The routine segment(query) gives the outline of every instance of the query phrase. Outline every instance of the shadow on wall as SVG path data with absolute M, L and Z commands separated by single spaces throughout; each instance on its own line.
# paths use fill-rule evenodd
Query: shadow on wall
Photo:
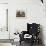
M 42 41 L 42 45 L 45 46 L 44 43 L 43 31 L 43 27 L 44 26 L 40 25 L 40 37 Z

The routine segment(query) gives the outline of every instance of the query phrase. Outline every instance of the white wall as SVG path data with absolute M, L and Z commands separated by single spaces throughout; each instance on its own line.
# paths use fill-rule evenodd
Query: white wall
M 0 0 L 0 3 L 8 3 L 8 0 Z
M 27 22 L 30 23 L 34 23 L 32 22 L 36 23 L 34 22 L 39 23 L 43 26 L 43 29 L 44 41 L 46 41 L 46 35 L 45 37 L 46 31 L 46 20 L 45 11 L 45 7 L 41 2 L 40 0 L 10 0 L 9 3 L 9 30 L 11 33 L 10 32 L 11 36 L 13 36 L 13 34 L 16 30 L 21 31 L 28 29 L 27 28 Z M 16 15 L 16 10 L 19 10 L 17 9 L 24 10 L 26 13 L 26 17 L 22 18 L 17 18 Z M 12 38 L 14 37 L 10 37 Z
M 46 27 L 45 25 L 44 37 L 45 44 L 46 46 Z M 44 0 L 44 4 L 45 8 L 44 6 L 45 10 L 44 9 L 45 12 L 45 17 L 46 15 L 46 0 Z
M 46 42 L 46 36 L 45 35 L 46 35 L 46 16 L 45 16 L 45 5 L 42 4 L 40 0 L 13 0 L 9 2 L 9 6 L 10 8 L 9 8 L 9 30 L 11 33 L 10 32 L 11 36 L 13 35 L 13 34 L 17 29 L 18 31 L 22 31 L 27 29 L 27 21 L 28 23 L 33 23 L 33 22 L 40 23 L 43 26 L 43 36 L 44 36 L 44 40 Z M 19 10 L 20 9 L 20 10 L 24 10 L 26 12 L 26 17 L 23 18 L 16 18 L 16 10 Z M 12 37 L 11 37 L 12 38 Z M 46 44 L 46 43 L 45 44 Z

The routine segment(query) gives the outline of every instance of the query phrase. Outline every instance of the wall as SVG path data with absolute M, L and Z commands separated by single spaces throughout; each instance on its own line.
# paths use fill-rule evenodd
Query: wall
M 12 29 L 10 29 L 11 30 L 13 29 L 14 32 L 15 28 L 17 29 L 18 27 L 20 30 L 26 30 L 26 24 L 27 24 L 27 22 L 31 21 L 31 23 L 34 21 L 35 17 L 38 17 L 39 18 L 38 16 L 39 15 L 41 17 L 41 15 L 40 14 L 42 14 L 41 10 L 40 9 L 43 9 L 42 6 L 41 6 L 42 4 L 39 4 L 40 1 L 38 2 L 35 1 L 35 2 L 34 1 L 30 1 L 30 0 L 29 1 L 28 0 L 27 1 L 25 0 L 25 1 L 22 0 L 22 1 L 21 0 L 19 1 L 17 0 L 17 1 L 14 0 L 14 1 L 11 1 L 9 6 L 11 7 L 9 8 L 9 13 L 11 20 L 9 19 L 10 26 L 12 26 L 13 25 L 13 27 L 11 27 Z M 23 9 L 24 11 L 26 11 L 26 17 L 25 18 L 16 18 L 16 11 L 17 9 Z M 39 10 L 41 11 L 39 12 Z M 38 15 L 36 13 L 38 13 Z M 13 19 L 14 21 L 12 21 Z M 16 26 L 14 27 L 14 25 Z M 24 22 L 26 22 L 24 23 Z M 38 3 L 38 4 L 37 3 Z M 39 9 L 39 10 L 38 9 Z M 37 12 L 38 11 L 38 12 Z M 42 15 L 43 16 L 43 15 Z M 31 18 L 30 18 L 31 17 Z M 14 19 L 13 18 L 14 18 Z M 33 19 L 34 18 L 34 19 Z M 37 18 L 36 18 L 37 19 Z M 33 21 L 32 20 L 33 20 Z M 37 21 L 37 20 L 36 20 Z M 16 24 L 15 24 L 16 23 Z M 19 23 L 19 24 L 18 23 Z M 24 25 L 25 25 L 25 26 Z M 22 26 L 22 27 L 21 27 Z M 24 26 L 24 27 L 23 26 Z M 13 29 L 14 28 L 14 29 Z
M 45 29 L 44 33 L 44 37 L 45 45 L 46 46 L 46 29 Z M 45 8 L 44 6 L 45 10 L 44 8 L 45 13 L 45 17 L 46 15 L 46 0 L 44 0 L 44 4 Z M 46 26 L 44 27 L 46 28 Z
M 42 1 L 38 0 L 11 0 L 13 1 L 10 0 L 9 3 L 9 29 L 11 38 L 13 38 L 13 34 L 17 29 L 19 32 L 25 30 L 23 31 L 27 30 L 27 22 L 30 23 L 34 23 L 32 22 L 36 23 L 40 23 L 42 25 L 43 31 L 44 40 L 46 43 L 46 35 L 45 37 L 46 31 L 46 22 L 45 9 L 45 5 L 40 2 Z M 17 9 L 24 10 L 26 13 L 26 17 L 22 18 L 24 17 L 20 18 L 17 18 L 16 15 L 16 10 L 19 10 Z
M 0 3 L 8 3 L 8 0 L 0 0 Z

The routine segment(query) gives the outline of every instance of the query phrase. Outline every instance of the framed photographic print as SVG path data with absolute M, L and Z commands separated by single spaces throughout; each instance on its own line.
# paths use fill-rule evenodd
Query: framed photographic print
M 16 13 L 16 17 L 25 17 L 25 11 L 19 10 L 17 10 Z

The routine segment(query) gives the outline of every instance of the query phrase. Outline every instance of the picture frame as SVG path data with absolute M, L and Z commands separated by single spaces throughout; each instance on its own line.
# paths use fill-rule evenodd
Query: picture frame
M 24 10 L 17 10 L 16 13 L 16 17 L 25 17 L 25 13 L 26 14 Z

